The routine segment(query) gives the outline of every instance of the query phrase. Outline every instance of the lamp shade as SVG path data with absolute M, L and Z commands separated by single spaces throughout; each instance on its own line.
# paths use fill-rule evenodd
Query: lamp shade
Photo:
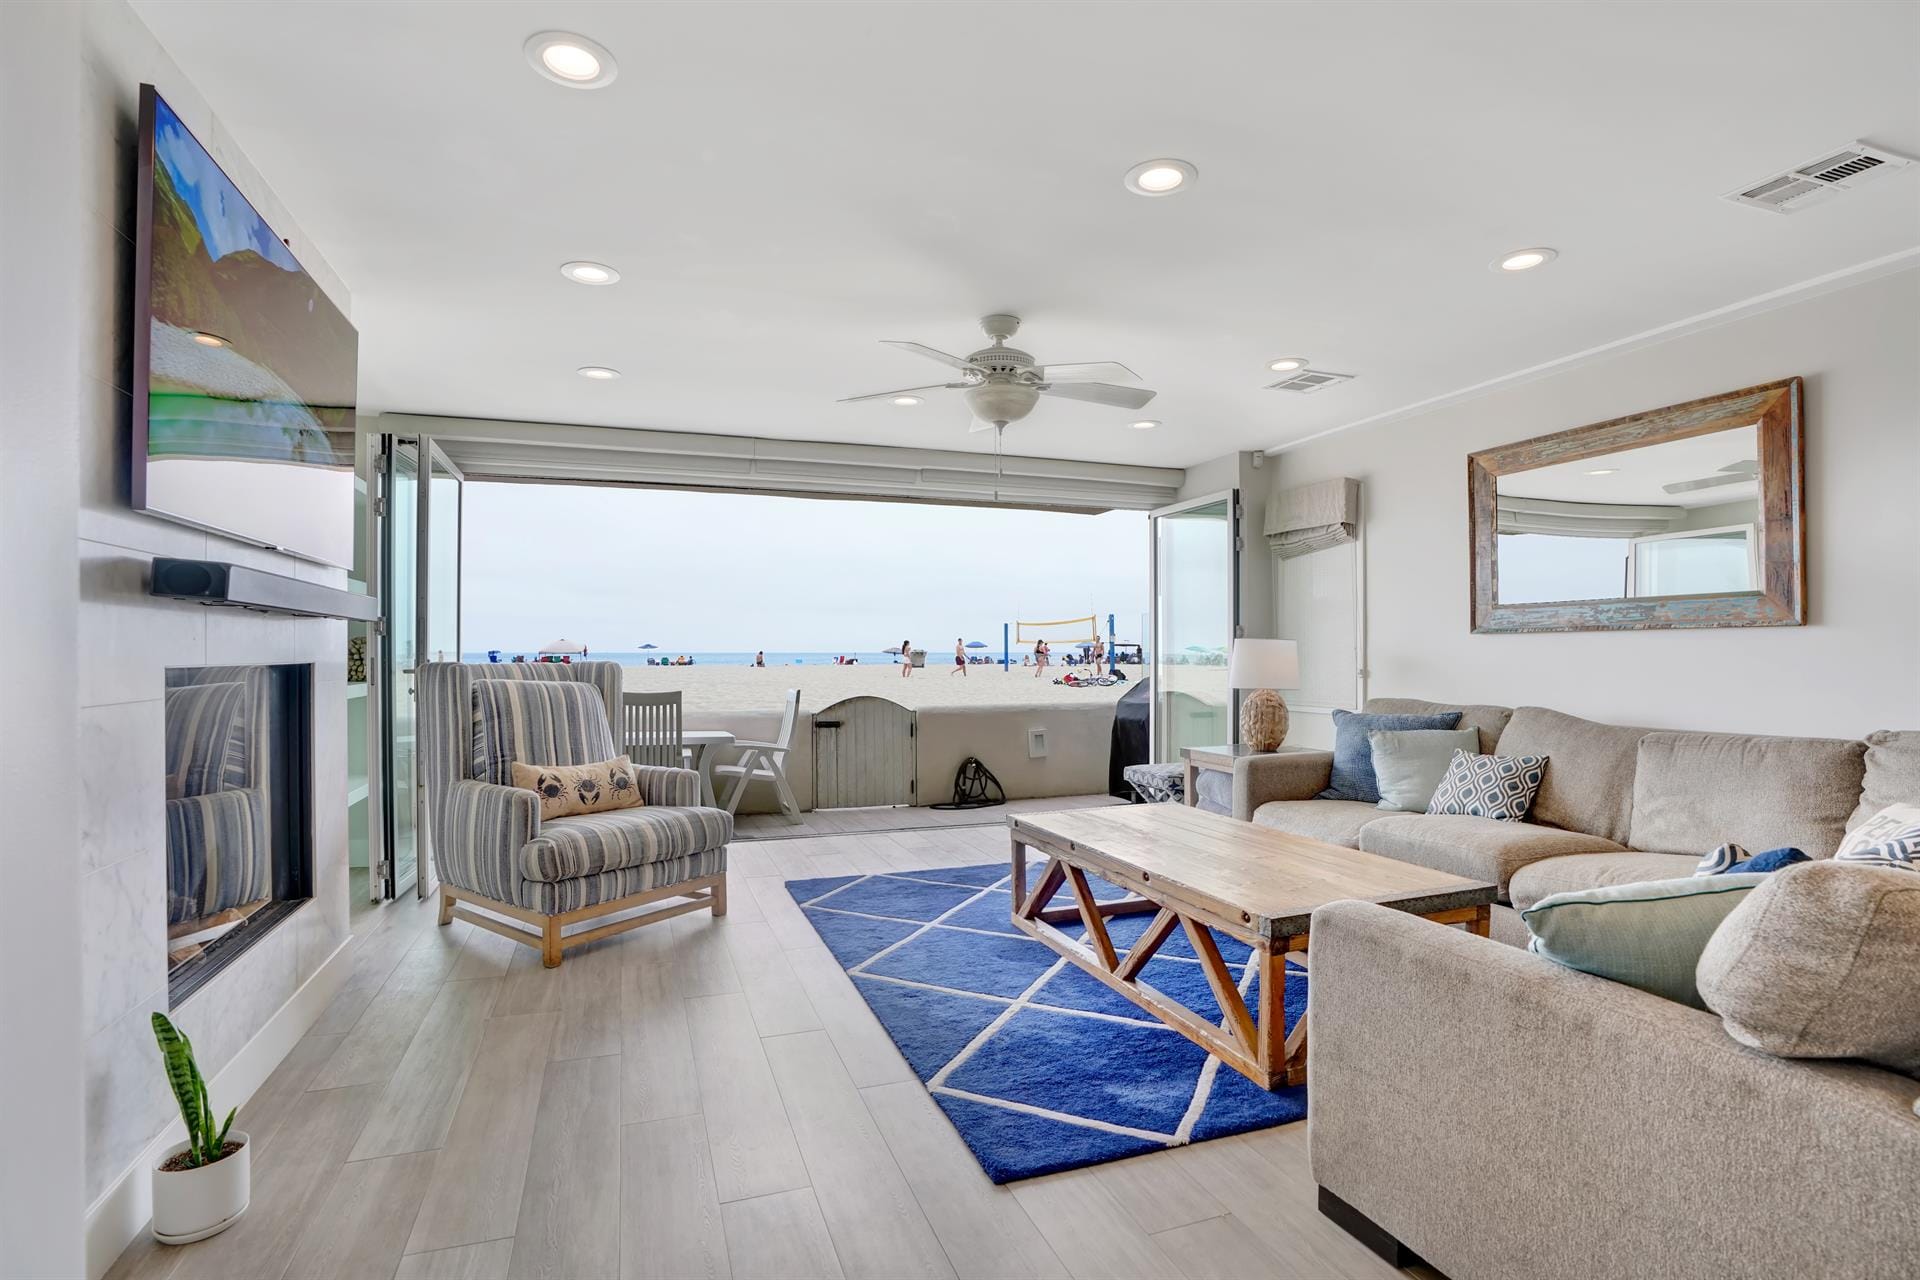
M 1297 644 L 1294 640 L 1243 638 L 1234 641 L 1229 664 L 1229 686 L 1237 690 L 1268 689 L 1291 689 L 1299 687 L 1300 677 Z

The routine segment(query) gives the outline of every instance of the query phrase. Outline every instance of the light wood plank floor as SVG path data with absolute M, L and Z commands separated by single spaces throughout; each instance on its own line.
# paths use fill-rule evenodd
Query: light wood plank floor
M 1003 827 L 1008 813 L 1059 810 L 1126 803 L 1108 795 L 1089 795 L 1012 800 L 996 806 L 970 810 L 943 810 L 926 806 L 817 810 L 802 814 L 802 821 L 796 824 L 777 814 L 753 814 L 736 817 L 736 834 L 740 840 L 754 840 L 971 826 Z
M 111 1280 L 198 1276 L 596 1280 L 756 1277 L 1330 1277 L 1390 1280 L 1398 1274 L 1316 1212 L 1302 1123 L 998 1188 L 988 1181 L 783 890 L 782 878 L 981 863 L 1006 856 L 1005 832 L 996 825 L 808 836 L 735 845 L 728 918 L 688 915 L 573 952 L 559 971 L 463 922 L 436 928 L 431 904 L 356 905 L 353 975 L 334 1004 L 241 1113 L 255 1144 L 253 1205 L 240 1224 L 212 1240 L 175 1249 L 137 1240 L 115 1265 Z

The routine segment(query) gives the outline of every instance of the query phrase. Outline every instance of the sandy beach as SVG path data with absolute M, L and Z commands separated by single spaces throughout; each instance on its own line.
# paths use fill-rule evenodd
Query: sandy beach
M 913 709 L 933 708 L 1111 704 L 1134 683 L 1141 668 L 1125 667 L 1129 681 L 1109 687 L 1076 689 L 1051 682 L 1069 668 L 1050 667 L 1044 676 L 1036 679 L 1033 668 L 986 666 L 969 667 L 966 675 L 954 675 L 950 660 L 947 665 L 922 667 L 903 679 L 897 665 L 838 666 L 828 663 L 761 668 L 721 665 L 669 667 L 625 666 L 625 688 L 635 691 L 682 691 L 685 712 L 732 712 L 775 708 L 788 688 L 800 689 L 802 710 L 816 711 L 846 698 L 863 695 L 883 697 Z

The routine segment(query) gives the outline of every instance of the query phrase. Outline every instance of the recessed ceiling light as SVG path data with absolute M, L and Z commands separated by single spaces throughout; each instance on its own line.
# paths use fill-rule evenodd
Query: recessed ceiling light
M 1600 477 L 1617 474 L 1619 470 L 1618 468 L 1602 468 L 1587 471 L 1585 474 L 1593 477 Z
M 891 403 L 897 406 L 912 406 L 920 404 L 922 402 L 920 397 L 912 395 L 901 395 L 892 398 Z
M 584 366 L 575 371 L 581 376 L 588 379 L 605 381 L 616 379 L 621 376 L 618 370 L 601 366 Z
M 1137 194 L 1153 197 L 1163 196 L 1187 189 L 1197 179 L 1197 169 L 1190 162 L 1169 158 L 1141 161 L 1126 172 L 1123 185 Z
M 568 261 L 560 266 L 560 273 L 569 279 L 585 285 L 607 285 L 617 282 L 621 277 L 617 270 L 604 264 L 584 260 Z
M 1536 268 L 1554 260 L 1558 256 L 1556 250 L 1546 247 L 1534 247 L 1515 251 L 1503 256 L 1490 265 L 1495 269 L 1508 272 L 1520 272 Z
M 230 345 L 228 340 L 218 335 L 209 332 L 195 331 L 190 334 L 194 342 L 205 347 L 216 348 L 226 347 Z
M 610 52 L 596 42 L 574 33 L 548 30 L 529 37 L 523 48 L 535 70 L 552 81 L 572 88 L 597 88 L 612 82 L 617 74 L 617 67 Z
M 1130 424 L 1133 429 L 1140 430 L 1149 430 L 1155 428 L 1161 424 L 1158 420 L 1140 420 Z
M 1293 372 L 1307 367 L 1309 361 L 1304 357 L 1294 357 L 1290 356 L 1271 360 L 1268 365 L 1269 370 L 1275 372 Z

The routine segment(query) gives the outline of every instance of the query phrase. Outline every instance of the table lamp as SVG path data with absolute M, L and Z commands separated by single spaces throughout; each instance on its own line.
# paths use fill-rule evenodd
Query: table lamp
M 1233 641 L 1229 667 L 1229 688 L 1248 691 L 1240 710 L 1240 740 L 1259 751 L 1273 751 L 1283 741 L 1288 725 L 1288 710 L 1277 689 L 1299 687 L 1300 680 L 1297 644 L 1294 640 L 1244 638 Z

